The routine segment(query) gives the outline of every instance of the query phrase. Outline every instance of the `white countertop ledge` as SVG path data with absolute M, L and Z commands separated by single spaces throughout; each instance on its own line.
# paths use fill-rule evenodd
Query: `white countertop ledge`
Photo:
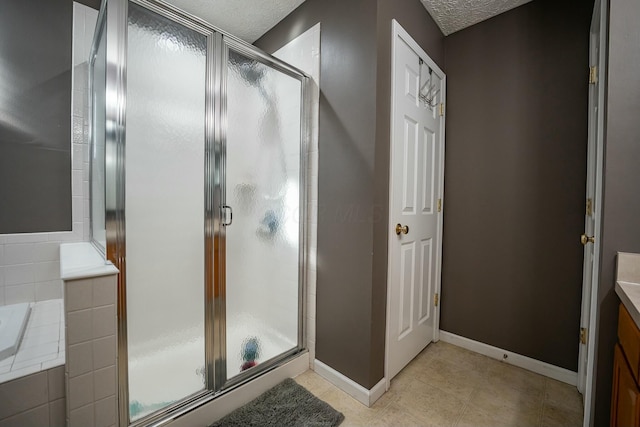
M 615 291 L 638 327 L 640 329 L 640 254 L 623 253 L 619 252 L 617 256 L 617 263 Z
M 640 284 L 620 281 L 617 281 L 615 287 L 616 294 L 617 294 L 638 327 L 640 329 Z
M 105 260 L 102 254 L 89 242 L 60 244 L 60 271 L 62 280 L 74 280 L 118 274 L 119 270 L 110 262 Z

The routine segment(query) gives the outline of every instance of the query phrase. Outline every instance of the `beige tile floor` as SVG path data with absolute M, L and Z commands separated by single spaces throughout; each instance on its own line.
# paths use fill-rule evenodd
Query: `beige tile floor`
M 345 420 L 340 427 L 359 426 L 481 426 L 500 427 L 555 426 L 570 427 L 582 425 L 582 399 L 576 388 L 571 386 L 446 343 L 438 342 L 430 345 L 422 352 L 392 381 L 390 390 L 369 409 L 312 371 L 308 371 L 296 378 L 297 382 L 344 414 Z

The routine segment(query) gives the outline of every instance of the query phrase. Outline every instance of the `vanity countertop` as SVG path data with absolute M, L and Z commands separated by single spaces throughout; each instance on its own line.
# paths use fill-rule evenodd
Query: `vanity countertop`
M 638 327 L 640 328 L 640 254 L 626 253 L 619 252 L 617 256 L 617 266 L 615 290 L 620 299 Z

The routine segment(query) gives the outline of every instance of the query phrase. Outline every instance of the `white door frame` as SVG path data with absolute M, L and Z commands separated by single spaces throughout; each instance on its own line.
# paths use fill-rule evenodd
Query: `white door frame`
M 594 234 L 595 238 L 593 259 L 591 289 L 589 293 L 589 301 L 583 301 L 583 310 L 588 304 L 589 316 L 589 322 L 587 336 L 587 355 L 586 378 L 584 401 L 584 410 L 583 427 L 589 427 L 593 425 L 593 417 L 595 398 L 595 351 L 597 322 L 599 317 L 598 302 L 599 267 L 601 247 L 602 193 L 603 182 L 604 122 L 605 107 L 604 102 L 607 83 L 606 79 L 608 18 L 608 0 L 596 0 L 594 6 L 594 16 L 599 16 L 600 27 L 599 32 L 600 36 L 598 40 L 592 39 L 590 33 L 590 57 L 593 51 L 592 43 L 598 43 L 599 49 L 599 59 L 598 64 L 589 64 L 598 66 L 598 111 L 597 134 L 593 135 L 593 126 L 589 123 L 589 138 L 596 138 L 596 165 L 595 169 L 596 179 L 594 215 L 596 219 L 594 226 Z M 584 373 L 578 371 L 579 382 Z
M 393 164 L 393 151 L 395 124 L 393 107 L 395 103 L 395 96 L 394 83 L 396 79 L 395 61 L 396 51 L 396 42 L 399 37 L 407 44 L 441 80 L 441 100 L 443 107 L 446 106 L 446 75 L 440 68 L 394 18 L 392 24 L 391 63 L 391 87 L 390 136 L 390 164 Z M 388 364 L 389 359 L 390 337 L 391 333 L 389 320 L 391 311 L 390 303 L 391 299 L 390 293 L 392 288 L 390 282 L 392 278 L 389 273 L 392 269 L 392 258 L 389 253 L 388 258 L 387 291 L 386 323 L 385 356 L 385 373 L 386 391 L 390 386 L 391 379 L 388 374 L 389 369 Z M 442 239 L 443 217 L 442 211 L 437 214 L 438 228 L 438 245 L 435 265 L 436 271 L 435 291 L 439 296 L 441 292 Z M 440 142 L 441 146 L 440 155 L 440 185 L 438 198 L 442 200 L 444 206 L 444 167 L 445 145 L 445 113 L 440 120 Z M 440 302 L 434 309 L 434 342 L 439 341 Z M 389 201 L 389 219 L 388 230 L 392 229 L 395 223 L 392 211 L 391 197 Z M 391 247 L 391 239 L 396 237 L 389 231 L 388 249 Z M 390 184 L 390 196 L 393 189 Z M 392 177 L 390 168 L 390 182 Z

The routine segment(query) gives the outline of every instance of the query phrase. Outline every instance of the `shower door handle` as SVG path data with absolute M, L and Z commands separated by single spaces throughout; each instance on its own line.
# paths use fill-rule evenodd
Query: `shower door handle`
M 233 211 L 231 207 L 227 205 L 223 205 L 222 208 L 222 215 L 223 219 L 222 224 L 224 226 L 229 226 L 232 224 L 233 220 Z M 227 216 L 226 212 L 228 211 L 228 216 Z M 226 223 L 227 219 L 228 218 L 228 223 L 227 221 Z

